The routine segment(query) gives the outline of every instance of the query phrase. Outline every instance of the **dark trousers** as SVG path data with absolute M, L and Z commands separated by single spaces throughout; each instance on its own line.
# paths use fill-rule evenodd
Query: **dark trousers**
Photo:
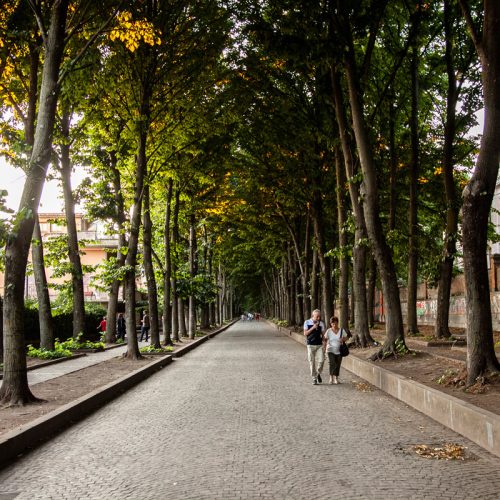
M 141 330 L 141 334 L 140 341 L 142 341 L 145 334 L 146 340 L 145 338 L 146 342 L 148 341 L 149 331 L 150 328 L 148 327 L 142 327 Z
M 340 366 L 341 368 L 342 357 L 340 354 L 336 354 L 329 352 L 328 351 L 329 366 L 329 370 L 330 376 L 339 376 Z

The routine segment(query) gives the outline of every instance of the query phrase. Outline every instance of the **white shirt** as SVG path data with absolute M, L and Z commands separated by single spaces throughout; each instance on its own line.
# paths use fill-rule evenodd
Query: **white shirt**
M 340 354 L 340 350 L 341 338 L 345 338 L 348 336 L 346 332 L 343 328 L 339 329 L 336 333 L 330 327 L 325 334 L 327 341 L 327 352 L 330 352 L 334 354 Z

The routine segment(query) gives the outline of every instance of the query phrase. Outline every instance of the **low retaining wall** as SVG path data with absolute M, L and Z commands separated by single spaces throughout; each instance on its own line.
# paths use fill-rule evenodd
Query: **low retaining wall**
M 387 370 L 374 363 L 358 358 L 354 354 L 343 359 L 342 367 L 362 378 L 383 391 L 458 433 L 494 454 L 500 457 L 500 416 L 472 405 L 459 399 Z M 283 334 L 300 343 L 305 344 L 305 336 L 281 327 L 277 327 Z

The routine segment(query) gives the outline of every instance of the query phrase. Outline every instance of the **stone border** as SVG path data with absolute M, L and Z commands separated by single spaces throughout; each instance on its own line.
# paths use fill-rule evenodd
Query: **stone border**
M 152 362 L 146 366 L 138 369 L 125 377 L 100 387 L 93 391 L 39 418 L 5 434 L 0 440 L 0 469 L 6 466 L 26 452 L 45 442 L 55 435 L 82 419 L 161 369 L 171 363 L 174 357 L 180 357 L 206 341 L 224 331 L 238 320 L 225 324 L 217 330 L 197 339 L 176 351 L 157 360 Z
M 353 354 L 343 359 L 342 367 L 362 378 L 383 391 L 417 410 L 472 441 L 500 458 L 500 416 L 420 383 L 389 371 L 373 363 L 360 359 Z M 304 336 L 269 322 L 280 331 L 299 343 L 305 344 Z

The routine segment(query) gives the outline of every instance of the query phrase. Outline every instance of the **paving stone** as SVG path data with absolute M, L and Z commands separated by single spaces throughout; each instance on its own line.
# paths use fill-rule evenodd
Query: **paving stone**
M 0 496 L 17 493 L 16 500 L 39 499 L 231 499 L 379 499 L 466 498 L 497 499 L 500 488 L 500 460 L 467 440 L 378 390 L 367 393 L 357 391 L 352 383 L 354 376 L 341 370 L 342 385 L 311 385 L 304 347 L 281 335 L 263 322 L 239 322 L 224 333 L 210 340 L 84 420 L 18 461 L 0 473 Z M 473 458 L 463 462 L 428 460 L 406 451 L 413 444 L 441 443 L 446 441 L 465 445 Z

